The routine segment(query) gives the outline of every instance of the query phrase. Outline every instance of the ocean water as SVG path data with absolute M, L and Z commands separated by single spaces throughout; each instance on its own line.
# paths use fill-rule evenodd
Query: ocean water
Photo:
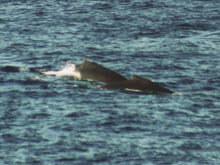
M 0 165 L 9 165 L 111 165 L 220 165 L 220 159 L 220 64 L 220 5 L 219 0 L 121 0 L 115 1 L 87 0 L 36 0 L 0 0 Z M 96 88 L 96 83 L 78 81 L 68 78 L 50 77 L 33 72 L 33 68 L 52 70 L 60 69 L 70 63 L 80 63 L 85 59 L 89 59 L 112 69 L 127 77 L 135 74 L 152 79 L 179 93 L 178 95 L 147 95 L 116 90 L 102 90 Z

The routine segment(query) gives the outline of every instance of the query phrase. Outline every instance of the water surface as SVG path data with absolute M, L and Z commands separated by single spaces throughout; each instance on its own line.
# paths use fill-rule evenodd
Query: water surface
M 66 164 L 98 164 L 102 165 L 123 164 L 162 165 L 166 164 L 185 165 L 209 164 L 216 165 L 220 164 L 220 121 L 220 97 L 219 93 L 220 71 L 219 65 L 220 61 L 220 5 L 218 0 L 203 1 L 199 0 L 187 1 L 162 0 L 154 1 L 148 0 L 122 1 L 76 0 L 60 1 L 56 0 L 34 1 L 16 0 L 18 1 L 2 0 L 0 4 L 0 128 L 0 164 Z M 84 59 L 90 59 L 114 70 L 127 77 L 135 74 L 155 80 L 168 88 L 178 92 L 183 95 L 145 95 L 114 90 L 102 90 L 96 88 L 96 84 L 88 82 L 82 82 L 67 78 L 49 77 L 31 71 L 30 68 L 39 68 L 49 70 L 60 69 L 68 63 L 80 63 Z M 5 66 L 17 67 L 18 71 L 4 70 Z

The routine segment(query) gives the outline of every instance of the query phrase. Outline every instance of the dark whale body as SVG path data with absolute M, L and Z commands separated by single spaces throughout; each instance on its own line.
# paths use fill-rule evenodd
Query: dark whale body
M 16 72 L 28 71 L 31 72 L 42 73 L 42 71 L 40 69 L 36 68 L 27 68 L 23 67 L 13 66 L 7 65 L 9 66 L 4 66 L 0 67 L 0 72 L 17 73 Z
M 106 89 L 116 89 L 145 93 L 159 93 L 157 94 L 164 93 L 175 93 L 170 90 L 163 87 L 157 83 L 145 78 L 143 78 L 139 76 L 134 76 L 130 79 L 127 79 L 121 75 L 112 70 L 98 64 L 97 63 L 86 60 L 81 64 L 77 64 L 79 65 L 72 64 L 67 67 L 59 71 L 52 71 L 40 72 L 46 75 L 59 76 L 65 76 L 72 77 L 79 80 L 88 81 L 101 82 L 106 84 L 100 87 Z
M 0 67 L 0 71 L 3 72 L 20 72 L 20 68 L 15 66 L 2 66 L 4 67 Z
M 145 93 L 164 93 L 174 93 L 172 91 L 161 86 L 157 83 L 145 78 L 140 77 L 135 75 L 131 79 L 123 81 L 117 82 L 107 83 L 106 85 L 102 86 L 102 88 L 111 89 L 118 89 L 130 91 Z
M 109 69 L 98 64 L 97 63 L 86 60 L 81 64 L 77 65 L 76 66 L 76 72 L 79 72 L 80 74 L 80 80 L 84 80 L 100 82 L 108 83 L 113 82 L 117 82 L 126 80 L 126 78 L 119 74 Z

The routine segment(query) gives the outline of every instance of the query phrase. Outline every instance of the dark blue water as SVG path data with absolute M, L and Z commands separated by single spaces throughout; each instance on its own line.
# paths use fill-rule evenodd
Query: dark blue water
M 92 165 L 110 165 L 114 164 L 121 165 L 216 165 L 220 164 L 220 96 L 219 92 L 220 72 L 220 5 L 219 0 L 204 1 L 200 0 L 133 0 L 106 1 L 94 0 L 89 1 L 83 0 L 42 0 L 37 1 L 29 0 L 0 0 L 0 164 L 5 165 L 49 165 Z M 127 77 L 135 74 L 155 80 L 168 88 L 178 92 L 183 95 L 145 95 L 114 90 L 103 90 L 95 88 L 96 84 L 77 81 L 67 78 L 49 77 L 33 72 L 30 68 L 39 68 L 49 70 L 61 69 L 67 63 L 79 63 L 85 59 L 90 59 L 114 70 Z M 11 69 L 5 67 L 11 65 Z

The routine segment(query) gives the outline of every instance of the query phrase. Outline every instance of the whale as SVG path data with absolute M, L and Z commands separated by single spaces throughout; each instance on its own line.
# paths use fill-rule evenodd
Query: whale
M 94 62 L 88 60 L 84 60 L 81 64 L 70 64 L 66 65 L 63 69 L 56 71 L 43 71 L 42 73 L 46 75 L 55 76 L 61 76 L 72 77 L 77 80 L 90 81 L 103 83 L 105 83 L 97 87 L 103 89 L 116 89 L 134 92 L 136 92 L 148 94 L 170 94 L 174 93 L 174 92 L 164 87 L 158 83 L 151 80 L 147 78 L 144 78 L 140 76 L 134 75 L 129 79 L 126 78 L 120 74 L 112 70 Z
M 105 83 L 116 82 L 127 80 L 125 77 L 112 70 L 105 67 L 101 65 L 94 62 L 88 60 L 84 60 L 84 62 L 80 64 L 77 65 L 73 64 L 69 64 L 61 70 L 57 71 L 46 71 L 42 72 L 43 74 L 53 76 L 60 76 L 73 77 L 74 79 L 88 81 L 101 82 Z
M 28 71 L 36 73 L 40 73 L 45 75 L 54 76 L 59 76 L 72 77 L 77 80 L 88 81 L 100 82 L 101 84 L 96 87 L 99 89 L 115 89 L 127 91 L 143 93 L 148 94 L 166 94 L 164 93 L 171 94 L 176 92 L 171 91 L 171 90 L 164 87 L 162 85 L 147 78 L 142 77 L 137 75 L 133 75 L 129 80 L 120 74 L 112 70 L 94 62 L 88 60 L 84 60 L 81 64 L 67 64 L 63 69 L 56 71 L 45 71 L 41 69 L 37 68 L 24 68 L 16 66 L 12 66 L 8 65 L 0 67 L 0 72 L 14 73 L 24 71 Z
M 135 75 L 130 78 L 132 79 L 117 82 L 113 82 L 105 84 L 106 85 L 101 86 L 101 88 L 106 89 L 117 89 L 129 91 L 134 92 L 144 93 L 149 94 L 170 94 L 174 93 L 174 92 L 149 79 L 145 78 Z

